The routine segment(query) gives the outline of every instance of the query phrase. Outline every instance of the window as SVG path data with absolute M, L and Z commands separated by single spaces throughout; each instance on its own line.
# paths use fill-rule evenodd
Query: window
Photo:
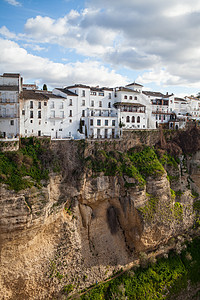
M 52 100 L 51 104 L 51 108 L 54 108 L 54 102 Z
M 102 101 L 99 101 L 99 107 L 102 107 Z
M 30 111 L 30 118 L 33 118 L 33 111 Z
M 108 126 L 108 120 L 105 120 L 105 126 Z
M 64 118 L 64 111 L 59 112 L 61 113 L 61 118 Z
M 25 115 L 25 110 L 22 110 L 22 115 Z
M 85 97 L 85 90 L 82 90 L 82 97 Z
M 93 119 L 90 119 L 90 126 L 93 126 Z
M 111 102 L 108 103 L 108 108 L 111 108 Z
M 38 102 L 38 109 L 41 109 L 41 102 Z
M 99 92 L 99 96 L 104 96 L 104 92 Z
M 112 120 L 112 126 L 115 126 L 115 120 Z
M 132 116 L 132 123 L 135 123 L 135 118 L 136 117 Z
M 91 116 L 94 116 L 94 111 L 91 111 Z
M 126 122 L 130 122 L 130 117 L 128 115 L 126 118 Z
M 63 101 L 62 103 L 61 101 L 60 108 L 61 109 L 65 108 L 64 107 Z
M 59 129 L 59 131 L 62 131 L 62 129 Z
M 33 123 L 33 120 L 30 120 L 30 123 Z
M 41 125 L 41 121 L 39 119 L 39 125 Z
M 94 100 L 91 100 L 91 107 L 94 107 Z
M 72 119 L 70 119 L 69 122 L 72 123 Z
M 109 99 L 111 99 L 111 93 L 109 93 Z
M 85 106 L 85 100 L 82 100 L 82 106 Z
M 129 99 L 132 100 L 132 96 L 129 96 Z
M 41 119 L 41 111 L 38 111 L 38 118 Z
M 91 95 L 95 95 L 96 97 L 96 92 L 91 91 L 90 93 Z
M 82 117 L 85 117 L 85 110 L 82 110 Z
M 33 101 L 30 101 L 30 108 L 33 108 Z
M 41 131 L 38 131 L 38 136 L 41 136 Z
M 137 96 L 136 97 L 135 95 L 134 100 L 137 100 Z
M 69 106 L 72 106 L 72 99 L 69 99 Z
M 101 120 L 99 119 L 97 119 L 97 126 L 101 126 Z
M 137 119 L 137 123 L 140 123 L 140 116 L 138 116 Z
M 127 99 L 127 95 L 126 96 L 125 94 L 124 99 Z
M 44 106 L 47 106 L 47 102 L 44 102 Z
M 72 117 L 72 110 L 70 110 L 69 115 L 69 117 Z
M 14 120 L 11 120 L 10 123 L 10 125 L 14 125 Z

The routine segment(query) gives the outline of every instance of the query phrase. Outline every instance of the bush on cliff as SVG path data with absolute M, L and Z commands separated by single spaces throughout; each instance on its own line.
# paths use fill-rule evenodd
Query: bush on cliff
M 48 180 L 48 175 L 49 171 L 52 167 L 54 168 L 57 163 L 50 150 L 49 145 L 49 140 L 45 139 L 41 140 L 31 137 L 33 138 L 27 138 L 21 139 L 21 143 L 19 151 L 7 152 L 0 152 L 0 182 L 8 185 L 10 189 L 17 191 L 30 187 L 34 185 L 41 186 L 41 180 Z

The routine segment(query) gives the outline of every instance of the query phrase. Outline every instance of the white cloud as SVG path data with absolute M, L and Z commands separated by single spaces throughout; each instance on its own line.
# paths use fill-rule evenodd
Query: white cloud
M 195 85 L 199 83 L 200 53 L 200 3 L 195 0 L 173 0 L 136 0 L 132 1 L 128 0 L 92 0 L 87 3 L 87 8 L 82 11 L 73 10 L 63 17 L 55 19 L 38 15 L 37 17 L 28 19 L 24 27 L 25 33 L 16 34 L 9 31 L 5 26 L 0 29 L 0 33 L 9 39 L 22 40 L 31 45 L 36 44 L 35 51 L 39 47 L 37 51 L 44 47 L 40 45 L 50 44 L 59 45 L 60 48 L 73 49 L 76 53 L 91 59 L 97 60 L 111 65 L 115 70 L 122 67 L 134 70 L 140 70 L 144 72 L 140 79 L 145 83 L 154 82 L 158 84 L 171 85 Z
M 15 0 L 4 0 L 11 5 L 16 6 L 21 6 L 21 3 Z
M 30 54 L 24 49 L 15 42 L 7 40 L 1 39 L 0 40 L 1 45 L 0 50 L 0 68 L 2 72 L 20 72 L 27 80 L 39 79 L 41 83 L 44 82 L 53 87 L 57 86 L 61 86 L 70 84 L 79 83 L 94 85 L 108 86 L 112 86 L 123 85 L 127 83 L 127 79 L 122 76 L 114 71 L 112 71 L 100 64 L 99 62 L 87 60 L 83 62 L 71 63 L 65 64 L 59 63 L 55 63 L 48 59 L 38 56 Z
M 46 51 L 46 48 L 44 47 L 42 47 L 36 44 L 23 44 L 24 49 L 25 48 L 29 48 L 33 50 L 34 51 L 40 52 L 41 51 Z

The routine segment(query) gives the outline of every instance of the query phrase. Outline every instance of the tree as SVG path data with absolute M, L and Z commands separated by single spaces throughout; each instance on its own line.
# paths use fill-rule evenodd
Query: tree
M 47 92 L 47 85 L 45 83 L 43 86 L 43 90 L 46 90 Z

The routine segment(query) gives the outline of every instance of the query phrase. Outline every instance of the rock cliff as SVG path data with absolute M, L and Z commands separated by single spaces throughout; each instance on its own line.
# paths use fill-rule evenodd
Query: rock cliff
M 145 179 L 141 179 L 133 167 L 130 157 L 120 154 L 128 151 L 126 142 L 122 148 L 123 141 L 111 143 L 91 143 L 67 141 L 58 141 L 51 144 L 51 150 L 60 161 L 61 169 L 60 173 L 51 172 L 48 181 L 41 187 L 34 186 L 17 192 L 8 189 L 7 185 L 1 183 L 0 214 L 0 299 L 65 299 L 68 292 L 78 290 L 109 277 L 113 272 L 130 264 L 139 257 L 141 252 L 152 251 L 168 243 L 171 238 L 183 236 L 190 233 L 198 219 L 198 210 L 194 210 L 194 202 L 198 204 L 198 195 L 200 187 L 199 177 L 200 153 L 198 147 L 189 152 L 184 139 L 184 145 L 181 149 L 181 134 L 175 133 L 174 137 L 166 136 L 166 142 L 164 146 L 158 143 L 159 138 L 155 139 L 157 144 L 157 155 L 165 168 L 159 166 L 159 172 L 147 173 Z M 175 163 L 166 158 L 166 152 L 173 154 L 174 148 L 179 161 Z M 192 133 L 190 129 L 189 136 L 193 144 L 192 136 L 200 135 L 198 130 Z M 142 135 L 142 141 L 138 139 L 137 146 L 145 142 Z M 106 154 L 112 149 L 112 157 Z M 98 166 L 93 165 L 98 160 Z M 104 166 L 111 166 L 109 170 Z

